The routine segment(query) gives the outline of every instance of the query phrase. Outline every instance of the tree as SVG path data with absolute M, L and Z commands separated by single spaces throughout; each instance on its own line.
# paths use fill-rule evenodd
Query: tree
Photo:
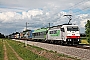
M 85 26 L 85 31 L 88 42 L 90 43 L 90 20 L 87 20 L 87 22 Z
M 0 38 L 5 38 L 4 34 L 1 34 L 0 32 Z

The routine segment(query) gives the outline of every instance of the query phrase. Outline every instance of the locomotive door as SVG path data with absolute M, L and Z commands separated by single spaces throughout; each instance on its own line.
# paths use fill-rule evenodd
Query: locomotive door
M 65 32 L 64 28 L 61 28 L 61 39 L 64 40 L 65 40 Z

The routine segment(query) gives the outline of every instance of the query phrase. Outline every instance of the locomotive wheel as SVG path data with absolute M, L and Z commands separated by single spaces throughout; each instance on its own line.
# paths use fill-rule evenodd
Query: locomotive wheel
M 50 40 L 51 45 L 53 42 L 53 40 Z
M 61 42 L 62 41 L 58 41 L 57 44 L 60 44 Z
M 65 43 L 61 40 L 60 44 L 63 45 Z

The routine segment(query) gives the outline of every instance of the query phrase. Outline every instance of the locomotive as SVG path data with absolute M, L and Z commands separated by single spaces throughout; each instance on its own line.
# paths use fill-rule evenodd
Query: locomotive
M 78 25 L 66 24 L 62 24 L 64 25 L 60 25 L 47 28 L 43 28 L 35 30 L 34 31 L 33 33 L 32 31 L 32 39 L 35 40 L 47 42 L 61 44 L 69 44 L 74 45 L 75 44 L 79 44 L 80 40 L 80 34 L 79 30 Z

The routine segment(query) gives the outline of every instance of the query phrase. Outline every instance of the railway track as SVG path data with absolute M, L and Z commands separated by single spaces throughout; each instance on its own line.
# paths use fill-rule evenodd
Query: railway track
M 67 47 L 72 47 L 84 49 L 90 50 L 90 45 L 86 45 L 85 44 L 81 45 L 76 45 L 70 46 L 70 45 Z
M 62 45 L 63 46 L 76 47 L 76 48 L 89 49 L 90 51 L 90 45 L 88 44 L 80 44 L 78 45 Z M 60 44 L 53 43 L 43 42 L 39 41 L 35 41 L 31 39 L 30 39 L 26 41 L 31 41 L 36 42 L 45 43 L 57 45 L 61 45 Z M 20 39 L 23 40 L 27 40 L 25 39 Z
M 88 49 L 90 50 L 90 45 L 88 44 L 80 44 L 78 45 L 62 45 L 63 46 L 75 47 L 77 48 Z M 60 45 L 60 44 L 53 43 L 43 42 L 45 43 L 57 45 Z M 39 41 L 34 41 L 37 42 L 41 42 Z M 30 41 L 29 39 L 28 41 Z M 33 41 L 32 39 L 31 41 Z M 43 43 L 42 41 L 41 43 Z
M 90 45 L 84 45 L 86 44 L 82 45 L 78 45 L 75 47 L 79 48 L 88 49 L 90 50 Z

